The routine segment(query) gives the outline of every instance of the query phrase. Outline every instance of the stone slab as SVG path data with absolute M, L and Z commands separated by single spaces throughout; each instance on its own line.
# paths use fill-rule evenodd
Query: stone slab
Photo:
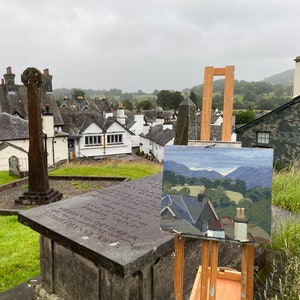
M 158 258 L 173 247 L 173 235 L 160 231 L 160 217 L 162 174 L 157 174 L 142 179 L 126 182 L 107 188 L 29 210 L 20 212 L 18 216 L 20 222 L 29 226 L 34 230 L 80 255 L 90 260 L 96 265 L 101 266 L 122 277 L 126 277 L 141 269 L 145 265 Z

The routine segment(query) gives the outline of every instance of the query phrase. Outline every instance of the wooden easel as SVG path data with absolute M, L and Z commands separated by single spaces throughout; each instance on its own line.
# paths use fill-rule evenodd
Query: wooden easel
M 222 141 L 227 142 L 231 142 L 233 102 L 234 82 L 234 66 L 227 66 L 224 68 L 215 68 L 211 66 L 205 68 L 205 72 L 203 98 L 202 112 L 201 133 L 200 140 L 205 141 L 210 141 L 210 135 L 211 114 L 212 104 L 213 76 L 225 75 L 224 96 L 222 135 Z M 216 296 L 218 268 L 218 252 L 219 246 L 218 241 L 212 240 L 202 240 L 202 259 L 200 287 L 200 296 L 199 300 L 218 300 Z M 250 243 L 242 244 L 241 284 L 240 300 L 253 300 L 254 259 L 254 245 Z M 185 238 L 179 235 L 175 235 L 175 249 L 174 272 L 174 291 L 176 300 L 183 300 L 184 258 L 184 244 Z

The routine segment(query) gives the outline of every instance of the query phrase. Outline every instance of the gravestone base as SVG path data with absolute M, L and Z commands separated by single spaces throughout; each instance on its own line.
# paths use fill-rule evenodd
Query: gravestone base
M 63 195 L 62 193 L 56 190 L 52 189 L 48 189 L 47 191 L 43 192 L 38 192 L 30 191 L 24 192 L 22 196 L 15 200 L 15 204 L 30 205 L 39 205 L 48 204 L 54 202 L 56 202 L 62 199 Z
M 105 267 L 101 266 L 102 262 L 100 257 L 96 260 L 92 261 L 44 236 L 40 236 L 40 250 L 41 278 L 42 286 L 36 286 L 35 289 L 36 300 L 70 300 L 82 299 L 129 300 L 174 300 L 174 248 L 170 247 L 164 254 L 144 265 L 131 275 L 125 276 L 112 272 L 109 266 Z M 191 290 L 200 260 L 201 248 L 201 243 L 197 240 L 188 239 L 185 244 L 185 267 L 184 292 L 187 293 Z

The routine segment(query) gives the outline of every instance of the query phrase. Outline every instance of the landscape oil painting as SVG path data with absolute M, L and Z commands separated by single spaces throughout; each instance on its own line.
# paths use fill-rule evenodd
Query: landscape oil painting
M 188 146 L 166 146 L 164 156 L 163 182 L 160 218 L 160 225 L 162 230 L 186 236 L 197 237 L 203 239 L 226 240 L 237 242 L 250 242 L 269 243 L 271 230 L 271 205 L 272 183 L 273 149 L 261 148 L 243 148 Z

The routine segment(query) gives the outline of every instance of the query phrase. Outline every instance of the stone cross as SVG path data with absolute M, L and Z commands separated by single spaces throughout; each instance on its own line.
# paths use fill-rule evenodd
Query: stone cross
M 43 77 L 40 71 L 34 68 L 27 68 L 21 76 L 21 80 L 27 88 L 28 100 L 28 110 L 29 132 L 29 167 L 28 192 L 26 192 L 14 202 L 24 204 L 44 204 L 62 199 L 62 194 L 49 188 L 49 184 L 47 167 L 46 154 L 43 143 L 43 136 L 41 111 L 41 92 L 40 88 L 43 83 Z
M 40 86 L 43 84 L 42 75 L 37 69 L 33 68 L 28 68 L 22 73 L 21 80 L 27 88 L 28 92 L 28 109 L 29 131 L 29 186 L 28 191 L 44 192 L 49 189 L 49 184 L 47 172 L 46 155 L 44 148 L 43 141 L 42 121 L 41 112 L 41 103 Z

